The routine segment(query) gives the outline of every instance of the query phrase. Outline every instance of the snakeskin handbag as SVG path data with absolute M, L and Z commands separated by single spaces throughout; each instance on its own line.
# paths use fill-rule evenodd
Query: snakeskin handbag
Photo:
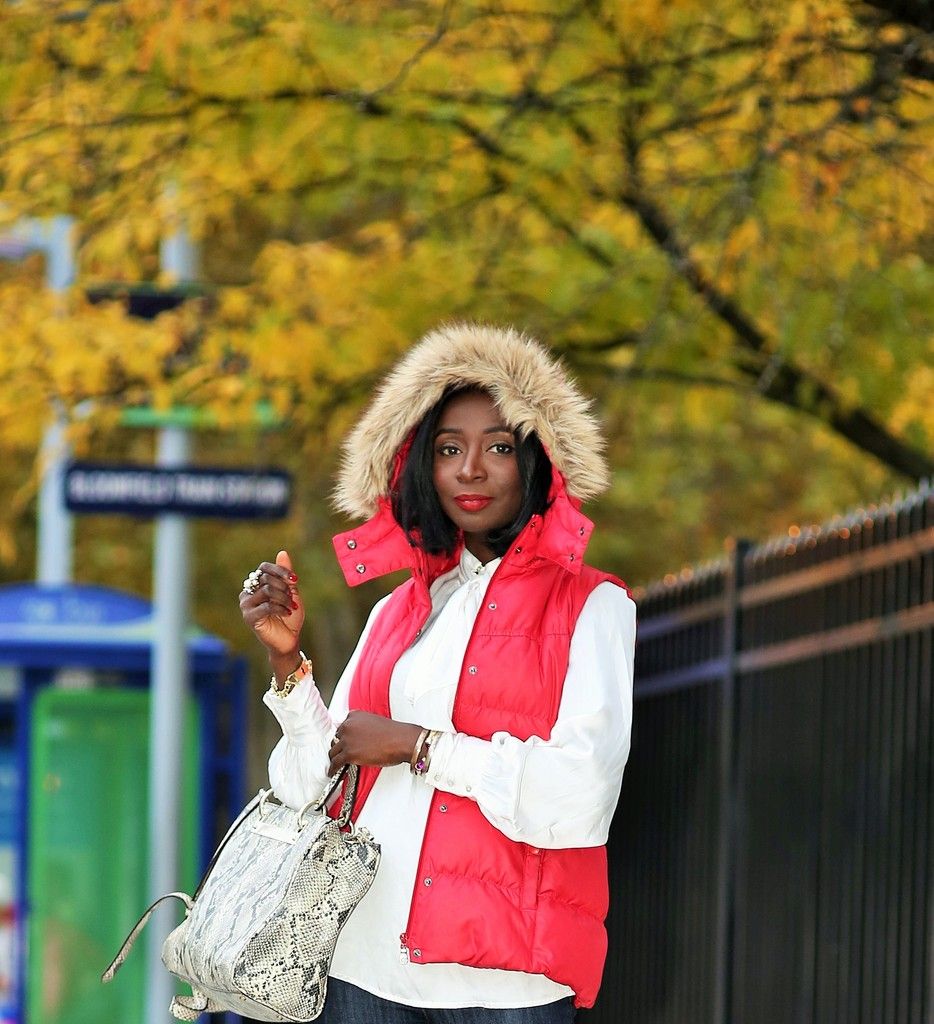
M 262 791 L 245 807 L 220 844 L 193 898 L 184 893 L 168 893 L 146 910 L 101 978 L 104 983 L 111 981 L 158 903 L 177 897 L 186 905 L 186 918 L 165 940 L 161 957 L 168 970 L 191 986 L 193 996 L 175 996 L 169 1009 L 177 1019 L 193 1021 L 202 1013 L 230 1011 L 262 1021 L 303 1022 L 315 1019 L 323 1008 L 330 964 L 341 928 L 373 882 L 380 858 L 380 847 L 367 830 L 349 823 L 357 786 L 357 766 L 349 766 L 340 815 L 332 820 L 323 809 L 343 777 L 342 771 L 322 798 L 297 812 L 273 801 L 270 791 Z

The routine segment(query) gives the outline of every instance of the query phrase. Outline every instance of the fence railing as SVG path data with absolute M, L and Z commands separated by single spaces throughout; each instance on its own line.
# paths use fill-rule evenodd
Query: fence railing
M 927 1024 L 934 1018 L 934 750 L 931 727 L 934 687 L 934 490 L 924 487 L 900 501 L 867 509 L 759 546 L 740 542 L 731 558 L 652 584 L 639 597 L 633 746 L 610 842 L 611 898 L 609 959 L 599 1002 L 589 1019 L 624 1024 Z

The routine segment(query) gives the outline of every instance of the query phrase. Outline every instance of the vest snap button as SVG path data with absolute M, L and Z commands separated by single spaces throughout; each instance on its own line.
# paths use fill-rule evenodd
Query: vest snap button
M 429 877 L 430 878 L 425 878 L 424 883 L 424 885 L 430 887 L 432 883 L 432 879 Z
M 522 550 L 522 546 L 518 546 L 515 548 L 515 552 L 517 553 L 521 553 L 523 549 Z
M 476 675 L 478 671 L 477 667 L 473 665 L 471 665 L 468 669 L 468 673 L 472 675 Z
M 357 542 L 353 539 L 347 540 L 347 547 L 352 550 L 357 547 Z
M 441 804 L 438 810 L 442 813 L 446 813 L 448 808 L 446 804 Z
M 575 560 L 575 556 L 572 552 L 569 557 L 571 562 Z
M 495 610 L 497 609 L 497 605 L 495 602 L 491 602 L 488 606 L 489 610 Z
M 361 563 L 356 565 L 356 571 L 361 574 L 365 573 L 366 569 L 364 564 Z
M 421 957 L 422 953 L 420 949 L 414 949 L 412 952 L 415 957 Z
M 579 529 L 579 534 L 580 536 L 584 536 L 585 532 L 585 528 L 581 527 Z

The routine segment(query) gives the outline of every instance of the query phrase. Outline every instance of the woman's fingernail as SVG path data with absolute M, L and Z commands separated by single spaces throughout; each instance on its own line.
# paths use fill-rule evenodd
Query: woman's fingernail
M 288 616 L 292 614 L 292 609 L 286 609 L 285 611 L 285 615 Z
M 292 582 L 297 582 L 298 578 L 296 574 L 292 573 L 290 573 L 288 578 Z
M 299 608 L 297 607 L 299 607 L 297 602 L 293 601 L 292 604 L 292 608 L 296 610 Z

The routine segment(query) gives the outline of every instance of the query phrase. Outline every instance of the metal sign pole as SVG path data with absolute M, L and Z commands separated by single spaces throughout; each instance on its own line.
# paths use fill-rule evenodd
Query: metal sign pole
M 155 632 L 152 655 L 149 772 L 149 891 L 152 900 L 179 888 L 179 851 L 182 775 L 182 749 L 187 695 L 189 691 L 187 639 L 190 585 L 189 529 L 186 517 L 172 513 L 158 516 L 155 529 L 153 595 Z M 169 1007 L 176 984 L 161 962 L 161 945 L 177 919 L 172 907 L 163 905 L 150 924 L 147 948 L 146 1024 L 166 1024 L 170 1020 Z M 189 280 L 194 276 L 195 251 L 182 225 L 176 225 L 163 244 L 161 255 L 162 268 L 178 281 Z M 165 468 L 189 464 L 190 438 L 186 428 L 168 425 L 160 430 L 157 464 Z
M 186 699 L 188 691 L 188 659 L 186 638 L 190 584 L 189 534 L 187 518 L 178 514 L 159 515 L 155 530 L 153 598 L 155 632 L 152 657 L 149 774 L 149 894 L 151 900 L 179 888 L 179 846 L 182 778 L 181 773 Z M 161 963 L 161 947 L 165 937 L 176 923 L 177 912 L 174 904 L 160 907 L 149 927 L 146 1003 L 146 1024 L 164 1024 L 171 1019 L 168 1008 L 175 990 L 174 980 Z M 157 465 L 169 467 L 188 464 L 190 440 L 186 429 L 166 426 L 160 433 Z
M 43 435 L 40 459 L 41 469 L 37 519 L 36 583 L 48 585 L 57 585 L 71 582 L 73 575 L 73 517 L 64 504 L 64 474 L 70 451 L 65 420 L 59 412 L 46 428 Z

